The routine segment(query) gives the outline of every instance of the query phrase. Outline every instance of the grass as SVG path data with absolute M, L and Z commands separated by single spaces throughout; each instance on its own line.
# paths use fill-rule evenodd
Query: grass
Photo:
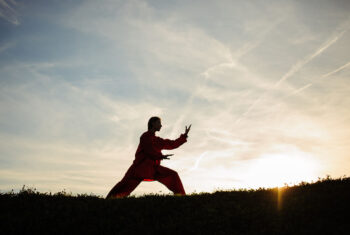
M 69 233 L 86 234 L 133 234 L 137 233 L 148 234 L 160 233 L 165 234 L 210 234 L 333 234 L 346 234 L 350 231 L 349 218 L 350 178 L 332 179 L 328 177 L 313 183 L 304 183 L 294 186 L 287 186 L 280 188 L 249 190 L 217 191 L 213 193 L 202 193 L 183 196 L 159 195 L 155 194 L 138 197 L 130 197 L 119 199 L 105 199 L 100 196 L 83 194 L 74 196 L 63 191 L 55 194 L 38 192 L 34 189 L 23 188 L 19 193 L 9 192 L 0 194 L 0 217 L 2 234 L 33 234 L 37 233 L 46 234 L 65 234 Z

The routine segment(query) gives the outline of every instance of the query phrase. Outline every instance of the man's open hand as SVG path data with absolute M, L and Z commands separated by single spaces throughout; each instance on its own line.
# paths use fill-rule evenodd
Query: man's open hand
M 187 129 L 187 125 L 185 128 L 185 135 L 187 135 L 191 127 L 191 123 Z

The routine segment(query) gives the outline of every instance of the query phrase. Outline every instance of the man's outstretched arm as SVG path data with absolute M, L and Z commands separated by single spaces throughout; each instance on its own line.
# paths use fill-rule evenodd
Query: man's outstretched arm
M 156 138 L 157 142 L 157 146 L 160 146 L 161 149 L 165 149 L 169 150 L 177 148 L 183 144 L 183 143 L 187 142 L 188 133 L 191 127 L 191 124 L 187 129 L 187 127 L 186 125 L 185 133 L 181 134 L 180 137 L 175 140 L 165 139 L 163 139 L 159 137 Z
M 159 137 L 156 138 L 157 144 L 158 147 L 159 145 L 161 149 L 165 149 L 170 150 L 177 148 L 183 144 L 183 143 L 187 142 L 187 135 L 185 134 L 181 134 L 177 139 L 173 140 L 168 139 L 164 139 Z

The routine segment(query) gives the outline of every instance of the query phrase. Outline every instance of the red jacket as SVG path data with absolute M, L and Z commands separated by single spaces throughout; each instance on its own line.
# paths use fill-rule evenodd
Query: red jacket
M 187 135 L 182 134 L 175 140 L 164 139 L 157 136 L 150 131 L 146 131 L 141 135 L 139 144 L 135 154 L 135 159 L 133 163 L 125 175 L 141 178 L 146 181 L 154 181 L 154 176 L 156 172 L 156 166 L 159 166 L 163 156 L 161 152 L 162 149 L 166 149 L 169 150 L 174 149 L 180 146 L 187 141 Z

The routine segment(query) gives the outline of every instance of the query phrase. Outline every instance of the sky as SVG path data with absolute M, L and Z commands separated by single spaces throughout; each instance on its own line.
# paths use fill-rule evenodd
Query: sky
M 177 171 L 187 194 L 244 188 L 272 187 L 314 181 L 328 175 L 334 178 L 350 175 L 350 1 L 340 0 L 281 1 L 277 0 L 255 1 L 208 1 L 78 0 L 0 0 L 0 191 L 20 190 L 24 184 L 41 192 L 56 192 L 64 190 L 74 194 L 85 193 L 105 196 L 114 185 L 119 182 L 133 162 L 140 137 L 146 130 L 149 117 L 160 116 L 163 128 L 156 135 L 165 139 L 175 139 L 185 132 L 185 126 L 192 125 L 187 142 L 175 150 L 162 150 L 163 154 L 174 154 L 170 160 L 164 160 L 161 164 Z M 153 193 L 172 194 L 165 186 L 158 182 L 143 182 L 130 194 L 136 196 Z

